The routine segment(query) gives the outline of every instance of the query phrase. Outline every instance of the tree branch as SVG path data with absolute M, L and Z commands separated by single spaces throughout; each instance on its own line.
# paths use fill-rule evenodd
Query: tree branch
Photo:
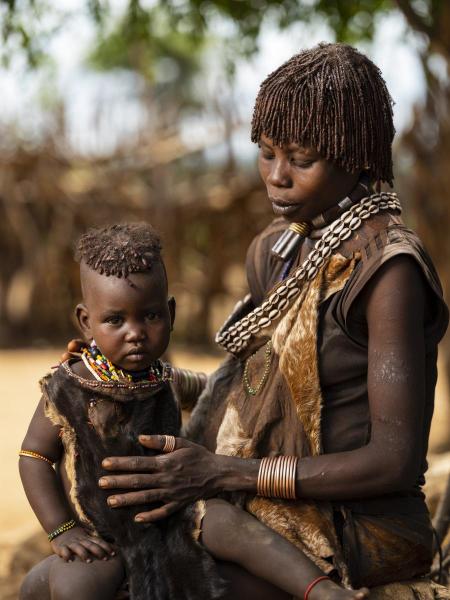
M 421 32 L 426 34 L 431 38 L 433 35 L 433 28 L 425 22 L 423 18 L 414 10 L 411 4 L 410 0 L 396 0 L 396 3 L 401 12 L 403 13 L 408 23 L 413 29 Z

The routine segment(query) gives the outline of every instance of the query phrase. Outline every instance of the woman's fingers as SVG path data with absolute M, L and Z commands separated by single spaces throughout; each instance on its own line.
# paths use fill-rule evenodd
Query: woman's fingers
M 158 464 L 161 457 L 153 456 L 130 456 L 128 457 L 108 457 L 103 460 L 102 463 L 103 468 L 112 471 L 138 471 L 136 472 L 145 471 L 151 472 L 156 470 L 158 470 Z M 108 476 L 104 476 L 100 481 L 104 479 L 112 479 Z M 117 476 L 116 479 L 118 479 L 123 476 Z M 112 486 L 104 486 L 108 488 Z
M 159 435 L 139 435 L 139 442 L 144 446 L 148 448 L 156 450 L 162 452 L 164 447 L 166 443 L 166 438 L 173 436 Z M 189 441 L 184 438 L 179 437 L 175 437 L 175 446 L 174 450 L 189 447 L 195 445 Z
M 80 339 L 73 339 L 68 342 L 66 351 L 61 355 L 60 360 L 62 362 L 64 362 L 72 357 L 72 353 L 80 353 L 85 346 L 86 346 L 86 342 Z
M 86 346 L 86 342 L 81 339 L 73 339 L 68 342 L 67 347 L 67 351 L 70 352 L 79 352 Z
M 135 516 L 135 521 L 143 523 L 157 521 L 166 518 L 178 510 L 182 508 L 183 504 L 178 502 L 171 502 L 151 511 L 140 513 Z
M 162 498 L 163 490 L 146 489 L 141 491 L 111 496 L 107 498 L 108 505 L 113 508 L 135 505 L 146 504 L 159 501 Z

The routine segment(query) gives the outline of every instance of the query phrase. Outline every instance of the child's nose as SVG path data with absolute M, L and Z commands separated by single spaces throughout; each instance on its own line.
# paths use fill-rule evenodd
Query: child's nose
M 126 337 L 126 341 L 131 342 L 141 341 L 142 340 L 146 338 L 145 328 L 137 324 L 136 325 L 130 326 L 127 332 Z

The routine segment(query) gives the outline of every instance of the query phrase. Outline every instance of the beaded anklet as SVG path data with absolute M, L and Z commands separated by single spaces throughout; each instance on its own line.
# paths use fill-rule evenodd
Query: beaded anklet
M 54 462 L 48 458 L 34 451 L 26 450 L 20 450 L 19 452 L 19 456 L 23 456 L 32 458 L 40 460 L 46 462 L 52 466 L 53 466 Z
M 58 536 L 76 526 L 76 524 L 75 520 L 71 519 L 71 520 L 63 523 L 54 530 L 47 535 L 48 539 L 50 542 Z

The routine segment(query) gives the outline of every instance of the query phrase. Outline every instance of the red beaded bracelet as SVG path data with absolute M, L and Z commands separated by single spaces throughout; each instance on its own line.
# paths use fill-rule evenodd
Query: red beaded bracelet
M 321 581 L 326 580 L 330 580 L 330 577 L 329 577 L 325 575 L 317 578 L 310 583 L 307 588 L 304 595 L 304 600 L 308 600 L 308 597 L 311 591 L 315 586 L 317 584 Z

